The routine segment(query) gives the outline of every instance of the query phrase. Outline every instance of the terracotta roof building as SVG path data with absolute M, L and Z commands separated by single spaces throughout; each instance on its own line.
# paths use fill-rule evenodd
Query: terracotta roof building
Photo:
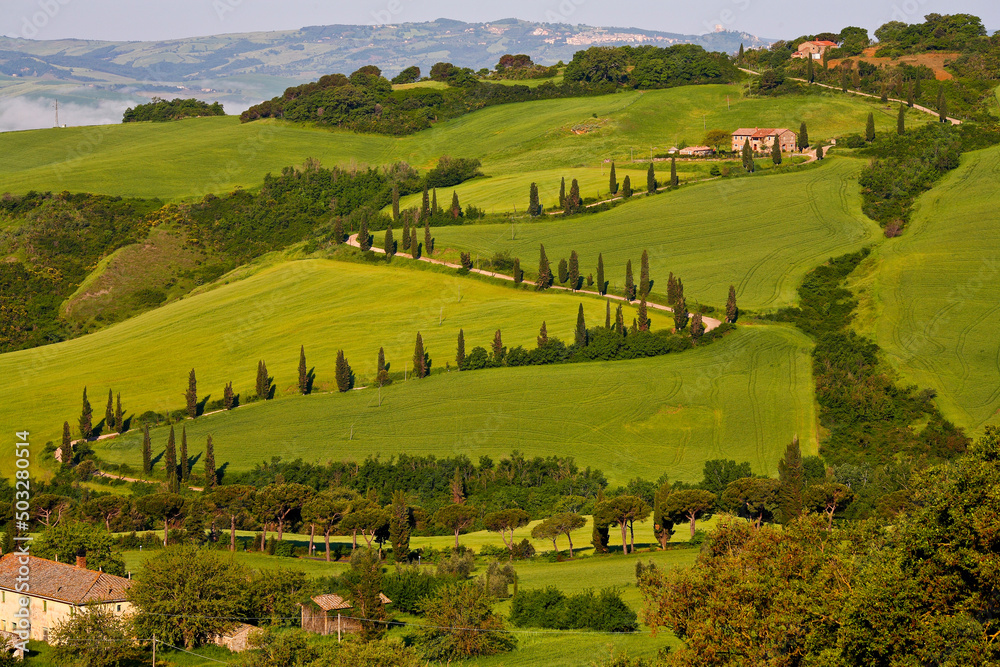
M 342 633 L 355 633 L 361 629 L 361 622 L 347 613 L 340 613 L 352 609 L 352 603 L 335 594 L 325 594 L 313 597 L 310 603 L 301 605 L 301 620 L 303 629 L 323 635 L 337 634 L 339 638 Z M 391 600 L 380 592 L 380 599 L 383 605 L 391 604 Z
M 755 152 L 770 151 L 774 141 L 778 139 L 782 152 L 793 152 L 796 148 L 798 134 L 785 128 L 740 128 L 732 133 L 732 151 L 737 152 L 742 150 L 746 142 L 750 142 L 751 149 Z
M 74 565 L 13 553 L 0 557 L 0 631 L 29 631 L 28 639 L 47 641 L 49 631 L 75 611 L 97 605 L 117 614 L 127 613 L 133 608 L 127 600 L 127 592 L 132 583 L 130 579 L 87 569 L 85 558 L 79 557 Z M 22 597 L 28 602 L 26 612 L 22 605 Z
M 820 60 L 828 49 L 837 47 L 837 43 L 826 40 L 816 40 L 814 41 L 806 41 L 800 44 L 797 50 L 792 55 L 793 58 L 811 58 L 815 60 Z

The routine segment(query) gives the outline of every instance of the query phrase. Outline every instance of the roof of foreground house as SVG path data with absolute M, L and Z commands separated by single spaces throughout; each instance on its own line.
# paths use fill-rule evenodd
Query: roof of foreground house
M 29 590 L 25 592 L 17 591 L 19 571 L 23 564 L 19 554 L 8 554 L 0 557 L 0 589 L 77 605 L 98 602 L 117 602 L 126 600 L 126 594 L 133 582 L 126 578 L 33 556 L 28 556 L 28 565 L 30 569 Z

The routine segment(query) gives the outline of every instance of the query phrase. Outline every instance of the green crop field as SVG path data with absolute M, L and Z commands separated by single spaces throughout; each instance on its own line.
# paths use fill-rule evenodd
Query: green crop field
M 567 220 L 555 219 L 509 224 L 465 225 L 435 229 L 436 245 L 444 253 L 469 250 L 486 257 L 504 249 L 521 258 L 523 269 L 532 270 L 537 264 L 539 243 L 543 243 L 552 265 L 575 249 L 580 256 L 581 274 L 596 271 L 597 254 L 603 253 L 606 277 L 616 289 L 624 286 L 625 262 L 631 258 L 635 272 L 643 249 L 648 249 L 655 292 L 665 292 L 669 271 L 682 277 L 687 298 L 717 306 L 724 305 L 729 284 L 735 284 L 740 306 L 755 309 L 780 307 L 794 303 L 796 290 L 806 272 L 829 257 L 855 250 L 880 237 L 880 228 L 861 213 L 856 177 L 862 165 L 854 159 L 832 158 L 820 165 L 783 175 L 717 180 L 638 200 L 603 213 Z
M 547 322 L 549 334 L 571 341 L 580 302 L 591 324 L 605 321 L 604 301 L 562 293 L 541 294 L 436 271 L 356 264 L 325 260 L 303 260 L 265 268 L 250 277 L 168 305 L 87 336 L 54 345 L 0 355 L 0 371 L 15 379 L 0 390 L 4 422 L 32 431 L 36 442 L 59 439 L 63 420 L 75 425 L 79 415 L 83 386 L 88 386 L 96 424 L 103 416 L 108 388 L 121 393 L 126 414 L 181 409 L 189 369 L 196 368 L 201 397 L 221 398 L 225 382 L 234 381 L 234 389 L 245 397 L 254 387 L 258 359 L 265 359 L 279 396 L 296 390 L 299 345 L 305 345 L 310 368 L 315 366 L 317 389 L 323 391 L 333 386 L 336 352 L 343 348 L 361 387 L 374 376 L 379 346 L 384 346 L 392 374 L 401 377 L 412 359 L 416 333 L 421 332 L 435 370 L 454 362 L 457 332 L 463 327 L 469 351 L 474 345 L 490 346 L 495 330 L 502 329 L 505 345 L 533 347 L 542 321 Z M 668 324 L 664 318 L 654 318 L 654 326 Z M 367 400 L 372 392 L 357 394 Z
M 887 241 L 867 263 L 867 272 L 855 282 L 867 298 L 863 301 L 869 312 L 857 320 L 859 326 L 873 336 L 907 380 L 935 390 L 941 410 L 958 424 L 977 433 L 986 425 L 1000 423 L 1000 341 L 996 321 L 1000 308 L 1000 232 L 996 224 L 996 211 L 1000 203 L 1000 148 L 993 148 L 964 155 L 962 165 L 921 199 L 912 223 L 902 236 Z
M 491 176 L 599 165 L 604 159 L 626 160 L 687 142 L 700 143 L 707 127 L 732 130 L 739 126 L 784 126 L 797 130 L 801 121 L 807 121 L 812 141 L 863 129 L 868 112 L 875 109 L 878 129 L 895 128 L 895 112 L 861 99 L 832 93 L 803 97 L 745 98 L 738 86 L 712 85 L 495 106 L 449 121 L 414 135 L 400 138 L 323 130 L 274 121 L 240 124 L 236 117 L 193 119 L 169 123 L 145 123 L 0 133 L 0 149 L 6 158 L 0 166 L 0 190 L 18 193 L 30 190 L 85 191 L 118 195 L 179 199 L 259 185 L 264 175 L 313 156 L 328 166 L 379 165 L 402 159 L 419 168 L 429 168 L 442 155 L 482 158 L 485 172 Z
M 397 382 L 382 391 L 382 407 L 375 390 L 288 397 L 268 403 L 253 403 L 227 413 L 209 415 L 185 424 L 195 453 L 210 433 L 214 437 L 216 462 L 230 470 L 245 470 L 274 455 L 320 462 L 331 460 L 360 460 L 369 455 L 389 456 L 402 451 L 412 455 L 503 457 L 516 448 L 529 456 L 573 455 L 579 465 L 601 468 L 612 483 L 624 483 L 637 475 L 653 481 L 665 472 L 673 479 L 700 481 L 705 460 L 721 458 L 750 461 L 756 474 L 774 473 L 781 452 L 793 435 L 798 434 L 807 453 L 815 453 L 817 445 L 808 338 L 785 327 L 746 327 L 716 344 L 675 355 L 632 361 L 515 368 L 441 374 L 419 381 Z M 141 466 L 141 434 L 133 433 L 94 444 L 101 458 Z M 163 396 L 180 396 L 184 386 L 184 373 L 160 373 L 156 385 Z M 294 349 L 277 373 L 293 381 Z M 154 450 L 161 451 L 167 432 L 153 430 Z M 77 393 L 71 390 L 63 400 L 75 411 Z M 189 367 L 195 359 L 172 362 L 171 369 Z M 454 345 L 446 345 L 444 355 L 450 355 Z M 173 350 L 174 359 L 185 351 Z

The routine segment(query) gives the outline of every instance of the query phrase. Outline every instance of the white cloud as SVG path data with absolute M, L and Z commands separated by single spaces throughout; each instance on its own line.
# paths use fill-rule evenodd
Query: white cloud
M 51 128 L 55 125 L 55 112 L 52 99 L 29 99 L 21 97 L 0 98 L 0 132 L 19 130 Z M 77 126 L 111 124 L 121 123 L 123 112 L 130 106 L 134 106 L 137 102 L 101 100 L 92 105 L 59 102 L 59 121 L 60 125 Z

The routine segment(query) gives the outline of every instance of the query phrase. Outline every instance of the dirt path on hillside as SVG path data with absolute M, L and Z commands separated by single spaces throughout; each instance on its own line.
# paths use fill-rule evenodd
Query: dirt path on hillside
M 624 297 L 610 294 L 602 295 L 595 291 L 587 290 L 572 290 L 567 287 L 553 285 L 548 289 L 564 291 L 629 303 Z M 469 272 L 513 282 L 513 277 L 500 273 L 493 272 L 481 269 L 473 268 Z M 417 260 L 460 270 L 461 265 L 422 256 Z M 721 321 L 717 319 L 703 316 L 703 321 L 706 332 L 714 329 L 721 325 Z M 647 308 L 664 312 L 673 312 L 672 308 L 659 304 L 647 302 Z M 357 238 L 357 233 L 349 236 L 347 243 L 351 246 L 361 248 Z M 373 246 L 370 251 L 384 254 L 384 249 Z
M 922 105 L 914 104 L 912 108 L 934 116 L 939 116 L 938 112 Z M 851 94 L 880 100 L 880 96 L 855 90 L 847 90 L 848 94 Z M 837 91 L 842 91 L 840 87 L 815 82 L 809 85 L 813 85 Z M 948 116 L 947 119 L 952 125 L 961 125 L 962 121 Z M 760 73 L 744 68 L 738 68 L 744 72 L 758 77 Z M 894 102 L 906 104 L 905 100 L 894 98 L 887 98 L 889 102 Z M 790 77 L 792 80 L 804 83 L 808 83 L 805 79 Z

